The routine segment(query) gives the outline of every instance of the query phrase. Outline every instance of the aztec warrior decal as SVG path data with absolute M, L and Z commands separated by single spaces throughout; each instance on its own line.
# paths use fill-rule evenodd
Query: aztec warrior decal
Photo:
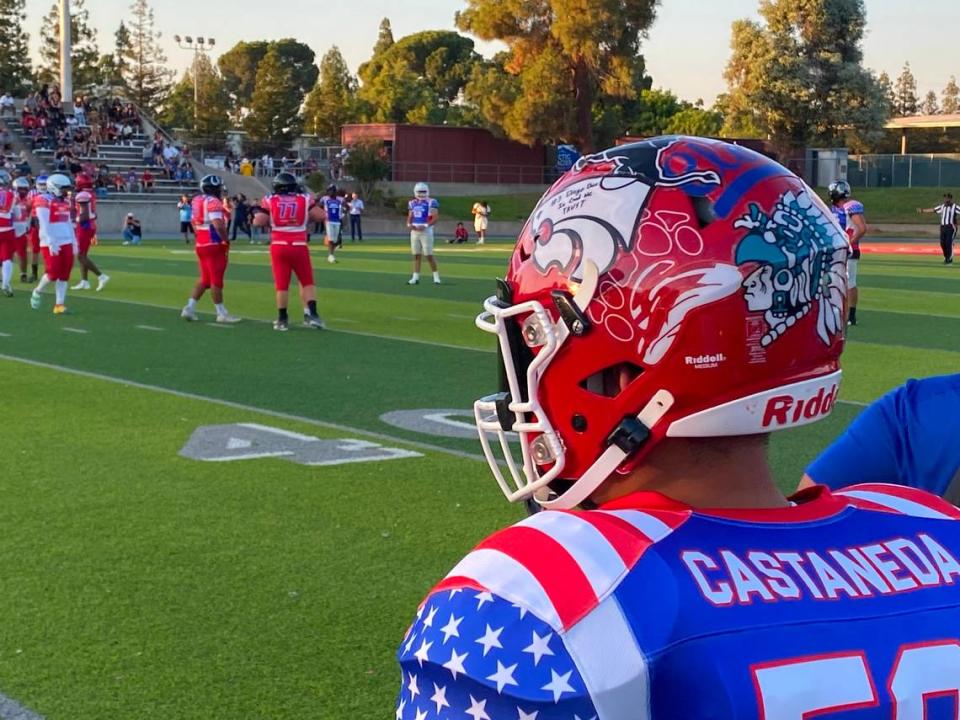
M 544 276 L 555 268 L 581 281 L 586 261 L 593 261 L 600 273 L 600 287 L 588 311 L 592 321 L 602 324 L 612 336 L 624 342 L 635 342 L 646 364 L 656 364 L 666 355 L 685 317 L 693 310 L 741 292 L 750 311 L 762 313 L 766 328 L 760 342 L 766 348 L 808 313 L 816 312 L 818 337 L 827 344 L 842 331 L 848 245 L 845 237 L 823 204 L 803 188 L 783 194 L 768 211 L 752 203 L 744 216 L 732 218 L 731 231 L 744 233 L 730 264 L 704 258 L 703 267 L 659 283 L 658 277 L 669 277 L 677 252 L 692 258 L 704 255 L 705 243 L 700 222 L 690 213 L 645 208 L 653 186 L 681 188 L 689 197 L 702 197 L 720 184 L 720 173 L 727 170 L 757 183 L 769 175 L 752 170 L 753 153 L 694 157 L 683 141 L 644 143 L 581 158 L 575 167 L 573 182 L 552 189 L 535 207 L 529 227 L 534 236 L 532 261 Z M 735 206 L 737 199 L 723 195 L 713 205 Z

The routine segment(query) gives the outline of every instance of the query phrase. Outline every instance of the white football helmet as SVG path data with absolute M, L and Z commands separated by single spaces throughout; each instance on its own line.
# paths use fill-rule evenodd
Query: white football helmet
M 12 184 L 14 189 L 19 190 L 29 191 L 30 187 L 30 181 L 25 177 L 19 177 L 14 180 Z
M 414 187 L 414 191 L 415 197 L 420 198 L 425 198 L 429 196 L 429 186 L 424 182 L 418 182 Z
M 36 177 L 34 183 L 36 190 L 41 193 L 46 191 L 46 185 L 48 176 L 44 174 Z
M 48 176 L 46 183 L 46 191 L 57 197 L 63 197 L 72 186 L 72 181 L 67 175 L 56 173 Z

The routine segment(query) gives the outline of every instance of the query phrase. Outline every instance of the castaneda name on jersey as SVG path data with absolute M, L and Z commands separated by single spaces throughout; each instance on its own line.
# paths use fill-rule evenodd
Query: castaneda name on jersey
M 849 598 L 866 598 L 891 595 L 954 584 L 960 576 L 960 563 L 946 548 L 929 535 L 921 533 L 914 537 L 900 537 L 880 542 L 825 551 L 747 551 L 742 553 L 726 550 L 710 553 L 694 550 L 682 551 L 681 558 L 705 600 L 715 606 L 748 605 L 757 601 L 796 600 L 800 599 L 833 600 L 843 595 Z

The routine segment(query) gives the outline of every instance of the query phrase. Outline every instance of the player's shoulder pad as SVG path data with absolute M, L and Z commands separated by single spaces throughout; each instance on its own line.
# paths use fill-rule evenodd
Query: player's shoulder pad
M 439 207 L 439 203 L 437 199 L 431 197 L 430 202 L 430 207 L 433 208 L 437 208 Z
M 398 652 L 402 675 L 402 683 L 397 703 L 397 719 L 414 720 L 430 717 L 527 718 L 546 720 L 595 717 L 597 711 L 590 700 L 590 693 L 562 637 L 533 613 L 487 591 L 468 588 L 435 590 L 422 605 Z
M 86 190 L 82 190 L 76 194 L 75 198 L 78 203 L 83 202 L 91 202 L 92 196 L 90 192 Z
M 960 520 L 960 509 L 938 496 L 923 490 L 905 486 L 878 483 L 853 485 L 833 492 L 842 497 L 858 508 L 922 518 L 946 520 Z
M 668 535 L 689 517 L 689 513 L 633 510 L 597 510 L 593 511 L 543 511 L 487 538 L 465 557 L 439 585 L 437 589 L 463 587 L 485 589 L 530 610 L 557 631 L 569 629 L 594 609 L 608 596 L 648 549 Z
M 848 215 L 860 214 L 864 214 L 865 211 L 864 206 L 859 200 L 851 199 L 845 203 L 844 208 Z

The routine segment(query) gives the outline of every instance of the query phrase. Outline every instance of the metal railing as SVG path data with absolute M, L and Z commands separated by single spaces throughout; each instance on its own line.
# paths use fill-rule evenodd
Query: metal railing
M 852 186 L 863 187 L 960 187 L 960 154 L 920 154 L 892 155 L 851 155 L 848 160 L 847 177 Z

